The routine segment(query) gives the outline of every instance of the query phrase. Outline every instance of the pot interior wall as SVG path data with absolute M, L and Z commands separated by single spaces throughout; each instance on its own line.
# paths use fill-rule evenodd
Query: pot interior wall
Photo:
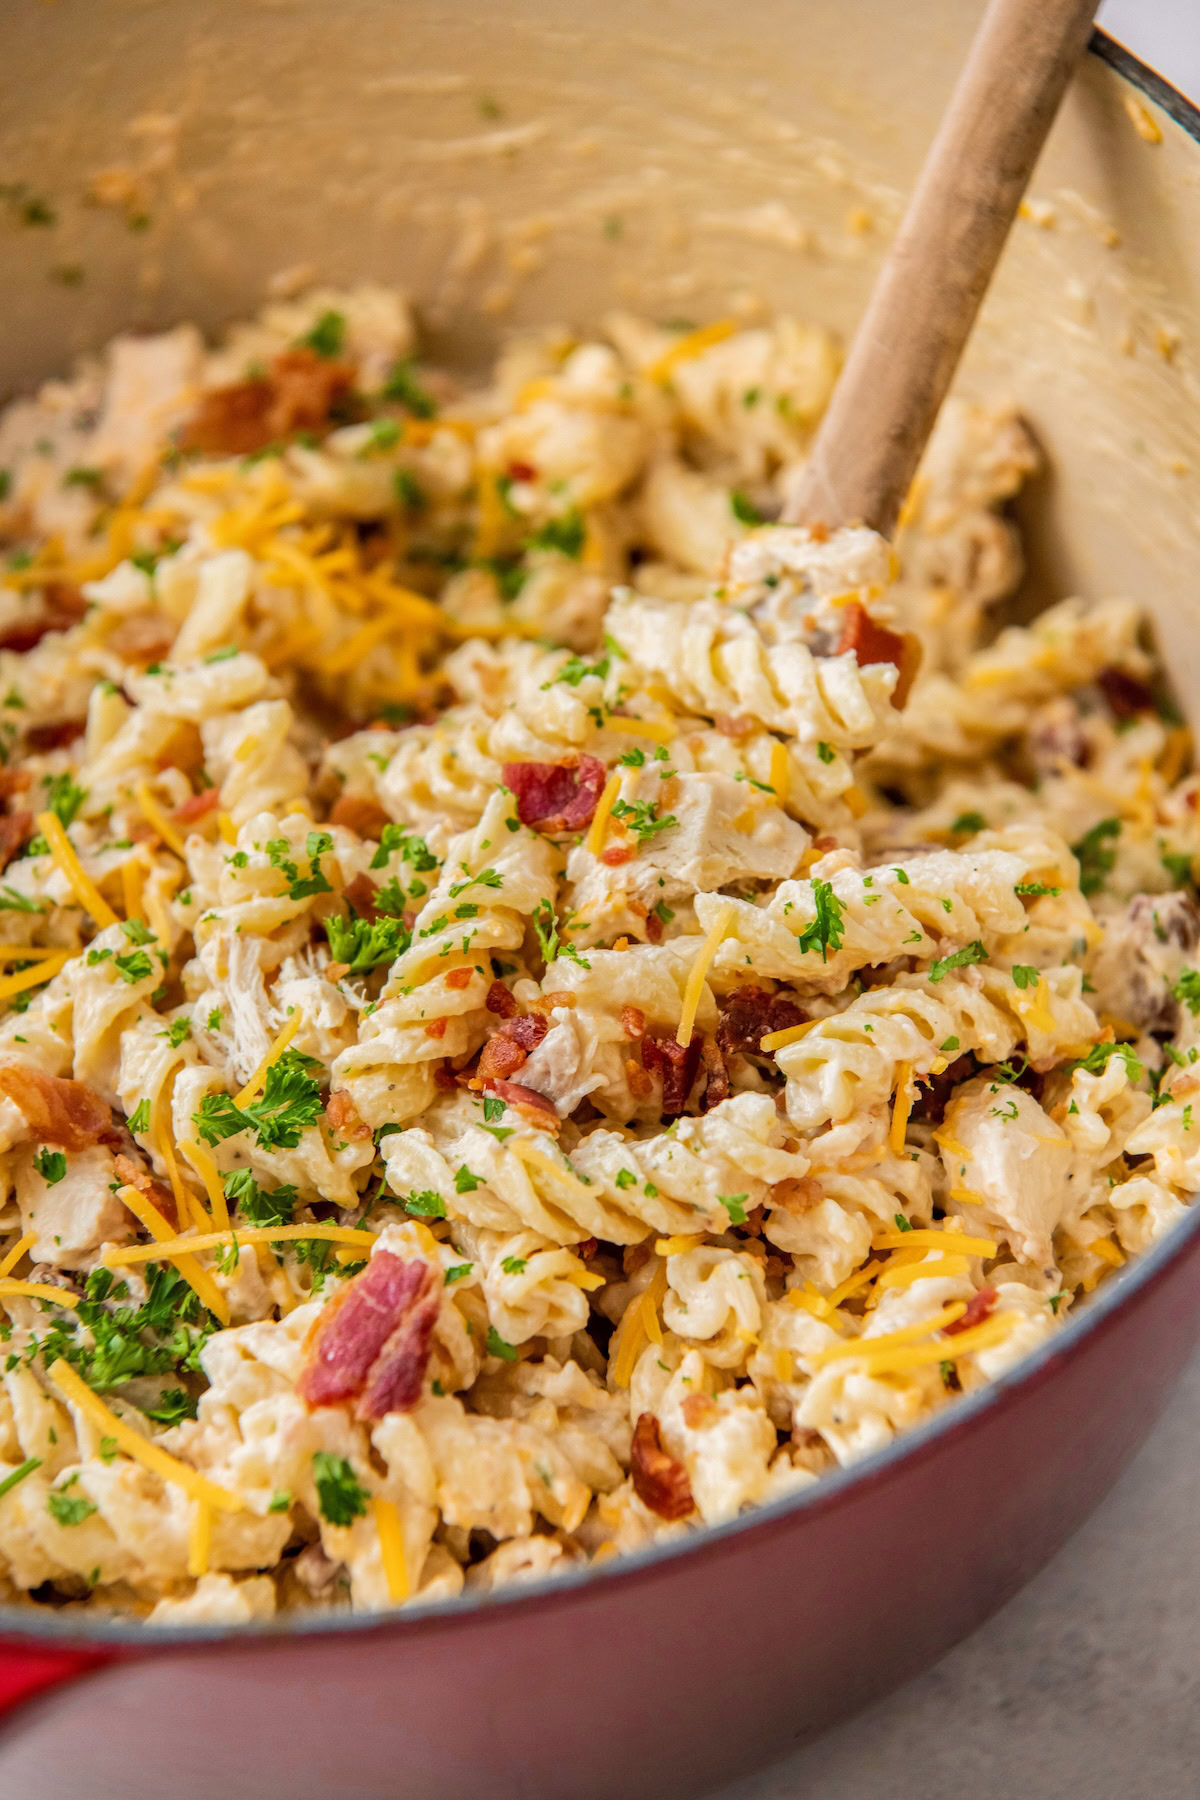
M 594 320 L 614 305 L 688 319 L 789 309 L 849 333 L 980 9 L 957 0 L 917 0 L 899 11 L 885 0 L 761 0 L 737 9 L 708 0 L 611 0 L 600 15 L 569 0 L 523 0 L 519 8 L 358 0 L 331 9 L 318 0 L 189 0 L 64 0 L 54 8 L 24 7 L 7 17 L 9 89 L 0 130 L 0 173 L 49 206 L 55 223 L 21 227 L 22 200 L 8 201 L 0 392 L 24 388 L 121 328 L 195 318 L 210 328 L 255 306 L 272 277 L 395 281 L 416 298 L 433 348 L 460 363 L 486 360 L 498 336 L 518 325 Z M 1200 532 L 1200 432 L 1193 337 L 1200 278 L 1200 147 L 1092 56 L 1078 79 L 1033 185 L 1033 216 L 1018 226 L 959 382 L 965 392 L 1016 397 L 1048 452 L 1048 472 L 1027 503 L 1033 598 L 1126 591 L 1152 607 L 1182 694 L 1198 685 L 1200 649 L 1192 575 Z

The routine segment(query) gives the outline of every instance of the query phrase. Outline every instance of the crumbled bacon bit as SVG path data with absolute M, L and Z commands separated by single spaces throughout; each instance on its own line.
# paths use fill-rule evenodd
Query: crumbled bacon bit
M 0 1091 L 18 1107 L 36 1139 L 65 1150 L 78 1151 L 104 1141 L 112 1141 L 116 1135 L 110 1109 L 95 1091 L 82 1082 L 56 1077 L 25 1063 L 7 1062 L 0 1065 Z
M 921 654 L 919 640 L 912 634 L 897 634 L 877 622 L 856 599 L 845 607 L 843 630 L 835 652 L 839 655 L 851 650 L 860 666 L 890 662 L 898 668 L 900 679 L 892 697 L 893 705 L 902 706 L 917 672 Z
M 360 1274 L 352 1278 L 323 1309 L 310 1340 L 309 1353 L 296 1387 L 310 1408 L 354 1400 L 356 1417 L 377 1420 L 388 1413 L 410 1411 L 421 1395 L 439 1303 L 439 1283 L 431 1266 L 421 1259 L 403 1259 L 387 1251 L 377 1251 Z
M 567 991 L 551 991 L 535 998 L 531 1003 L 531 1011 L 547 1016 L 557 1008 L 575 1009 L 577 996 Z
M 622 1028 L 626 1036 L 634 1040 L 639 1040 L 644 1036 L 646 1021 L 645 1015 L 641 1008 L 630 1005 L 625 1005 L 620 1008 L 620 1020 Z
M 330 1129 L 348 1141 L 366 1142 L 372 1135 L 371 1128 L 358 1114 L 350 1094 L 344 1090 L 331 1093 L 325 1110 Z
M 633 860 L 636 854 L 636 847 L 629 843 L 618 843 L 607 846 L 601 853 L 599 859 L 605 865 L 611 867 L 619 867 Z
M 440 1091 L 447 1092 L 457 1091 L 461 1079 L 447 1063 L 441 1062 L 434 1069 L 434 1084 Z
M 63 720 L 33 726 L 28 729 L 25 735 L 26 748 L 31 752 L 42 753 L 66 747 L 82 736 L 85 728 L 83 720 Z
M 117 1178 L 122 1184 L 135 1188 L 149 1200 L 175 1229 L 179 1224 L 174 1195 L 171 1189 L 154 1178 L 141 1162 L 120 1151 L 114 1158 L 114 1171 Z
M 485 1091 L 503 1100 L 528 1120 L 541 1128 L 557 1132 L 561 1122 L 552 1101 L 538 1091 L 502 1078 L 488 1078 L 484 1085 Z
M 537 479 L 537 470 L 535 466 L 525 461 L 511 461 L 508 465 L 507 472 L 514 481 L 530 482 Z
M 687 1473 L 683 1465 L 666 1451 L 662 1443 L 659 1422 L 653 1413 L 645 1412 L 639 1416 L 633 1434 L 631 1450 L 631 1475 L 636 1494 L 647 1508 L 666 1521 L 679 1521 L 694 1511 L 694 1501 Z
M 773 1186 L 770 1198 L 772 1207 L 783 1210 L 798 1216 L 812 1209 L 824 1199 L 824 1190 L 819 1181 L 811 1176 L 787 1178 Z
M 514 1018 L 519 1013 L 519 1005 L 512 993 L 502 980 L 496 978 L 490 985 L 485 1003 L 486 1009 L 504 1019 Z
M 1119 719 L 1130 719 L 1141 713 L 1155 710 L 1154 694 L 1147 685 L 1119 667 L 1109 667 L 1102 670 L 1097 678 L 1097 682 L 1111 711 Z
M 174 815 L 177 822 L 185 825 L 194 823 L 219 809 L 221 801 L 220 790 L 216 787 L 210 787 L 193 794 L 177 808 Z
M 651 911 L 647 915 L 644 922 L 648 940 L 656 945 L 662 941 L 663 933 L 663 926 L 662 921 L 657 912 Z
M 526 1014 L 507 1020 L 502 1027 L 487 1040 L 482 1049 L 477 1069 L 477 1076 L 483 1080 L 505 1080 L 525 1063 L 530 1053 L 546 1035 L 548 1028 L 547 1020 L 537 1014 Z
M 329 821 L 332 825 L 345 827 L 363 838 L 378 840 L 384 828 L 389 822 L 389 813 L 370 796 L 342 793 L 330 810 Z
M 44 612 L 13 623 L 0 637 L 0 649 L 23 653 L 33 650 L 48 633 L 64 631 L 81 619 L 87 611 L 87 603 L 78 588 L 60 583 L 51 583 L 43 591 Z
M 647 1035 L 641 1041 L 642 1062 L 645 1069 L 662 1076 L 662 1113 L 666 1117 L 678 1116 L 684 1112 L 699 1067 L 701 1052 L 701 1038 L 694 1034 L 688 1046 L 680 1046 L 674 1038 L 663 1038 Z
M 28 769 L 0 768 L 0 799 L 7 799 L 26 791 L 32 786 L 32 774 Z
M 343 891 L 343 898 L 358 916 L 374 922 L 378 916 L 376 904 L 377 889 L 364 872 L 359 872 Z
M 913 1119 L 940 1125 L 950 1098 L 956 1087 L 975 1073 L 978 1065 L 973 1054 L 967 1053 L 954 1059 L 940 1074 L 925 1074 L 919 1078 L 911 1114 Z
M 957 1319 L 944 1327 L 944 1334 L 952 1336 L 965 1331 L 983 1322 L 991 1313 L 998 1299 L 997 1290 L 991 1287 L 984 1287 L 977 1291 L 968 1304 L 965 1312 Z
M 34 818 L 32 813 L 26 810 L 19 810 L 13 813 L 0 816 L 0 870 L 4 869 L 32 834 L 34 827 Z
M 447 973 L 445 979 L 446 986 L 451 989 L 458 990 L 464 989 L 469 986 L 475 972 L 474 968 L 470 966 L 463 966 L 452 970 Z
M 757 728 L 756 722 L 751 716 L 743 714 L 727 714 L 721 713 L 714 716 L 714 724 L 718 732 L 735 741 L 746 739 L 754 734 Z
M 583 1240 L 575 1246 L 575 1253 L 582 1261 L 586 1262 L 596 1255 L 598 1248 L 598 1240 L 594 1235 Z
M 502 780 L 516 797 L 518 816 L 523 824 L 549 832 L 582 830 L 590 823 L 607 778 L 606 766 L 596 757 L 584 755 L 556 763 L 532 762 L 510 762 L 503 765 Z
M 729 1096 L 730 1084 L 725 1062 L 720 1047 L 714 1039 L 706 1035 L 701 1038 L 701 1056 L 707 1076 L 701 1109 L 707 1112 Z
M 326 425 L 332 409 L 349 395 L 355 374 L 352 365 L 321 356 L 305 345 L 281 353 L 272 360 L 269 376 L 252 378 L 209 391 L 183 430 L 182 447 L 222 455 L 245 455 L 302 430 L 316 430 Z
M 794 1000 L 783 994 L 748 986 L 737 990 L 721 1002 L 721 1015 L 716 1034 L 717 1044 L 725 1056 L 741 1052 L 759 1052 L 762 1036 L 806 1022 L 808 1015 Z
M 343 961 L 329 961 L 324 968 L 325 978 L 334 985 L 341 981 L 349 972 L 351 964 Z
M 624 1066 L 626 1080 L 631 1093 L 636 1100 L 641 1101 L 649 1098 L 653 1090 L 652 1078 L 641 1065 L 631 1059 L 626 1059 Z
M 428 1022 L 424 1029 L 427 1036 L 434 1039 L 441 1039 L 445 1034 L 448 1023 L 447 1017 L 441 1017 Z

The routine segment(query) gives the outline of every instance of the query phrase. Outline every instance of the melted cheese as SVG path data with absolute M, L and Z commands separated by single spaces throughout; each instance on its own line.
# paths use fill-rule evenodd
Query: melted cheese
M 100 929 L 117 923 L 117 915 L 104 899 L 85 872 L 60 820 L 53 812 L 48 811 L 38 815 L 36 822 L 38 831 L 45 837 L 52 857 L 81 906 L 90 914 Z
M 592 856 L 599 856 L 603 847 L 613 805 L 620 792 L 621 778 L 620 773 L 614 772 L 609 777 L 599 799 L 584 841 L 584 847 Z
M 720 909 L 696 957 L 688 976 L 684 991 L 680 1022 L 676 1036 L 677 1044 L 685 1048 L 689 1045 L 697 1011 L 708 971 L 728 930 L 734 914 L 733 904 L 727 901 Z
M 241 1109 L 253 1100 L 265 1082 L 268 1071 L 288 1047 L 303 1023 L 303 1013 L 296 1007 L 264 1057 L 250 1078 L 234 1097 L 234 1103 Z
M 379 1539 L 381 1557 L 390 1600 L 395 1604 L 401 1604 L 409 1598 L 411 1590 L 408 1573 L 402 1520 L 395 1504 L 380 1495 L 372 1498 L 372 1508 Z
M 156 1443 L 118 1417 L 64 1360 L 58 1359 L 48 1368 L 48 1376 L 65 1401 L 97 1428 L 103 1436 L 114 1438 L 122 1451 L 159 1475 L 163 1480 L 183 1488 L 195 1499 L 219 1510 L 232 1512 L 246 1509 L 241 1496 L 217 1484 L 165 1451 Z

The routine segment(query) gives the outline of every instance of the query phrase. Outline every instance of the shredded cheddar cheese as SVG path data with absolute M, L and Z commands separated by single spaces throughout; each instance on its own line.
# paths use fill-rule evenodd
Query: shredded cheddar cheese
M 194 1578 L 200 1578 L 208 1572 L 211 1552 L 212 1520 L 212 1506 L 205 1499 L 198 1499 L 193 1502 L 192 1516 L 189 1531 L 187 1573 Z
M 903 1154 L 906 1144 L 907 1125 L 915 1096 L 912 1067 L 905 1062 L 897 1065 L 897 1079 L 895 1099 L 888 1136 L 889 1149 L 898 1156 Z
M 72 1310 L 79 1305 L 79 1297 L 66 1290 L 51 1284 L 11 1279 L 0 1279 L 0 1301 L 8 1297 L 24 1297 L 48 1300 Z
M 234 1097 L 236 1106 L 243 1108 L 253 1100 L 265 1083 L 268 1071 L 288 1047 L 304 1022 L 301 1010 L 296 1006 L 266 1054 L 250 1078 Z
M 37 1240 L 37 1232 L 32 1230 L 24 1233 L 8 1251 L 0 1262 L 0 1278 L 8 1276 L 27 1252 L 32 1249 Z
M 94 919 L 98 927 L 103 928 L 117 923 L 117 914 L 102 897 L 94 884 L 85 872 L 61 822 L 55 813 L 47 811 L 37 816 L 37 829 L 46 840 L 52 857 L 79 903 Z
M 165 1217 L 147 1196 L 130 1184 L 118 1188 L 118 1196 L 156 1243 L 163 1246 L 163 1260 L 169 1260 L 188 1283 L 206 1308 L 224 1325 L 229 1325 L 231 1315 L 227 1300 L 210 1273 L 202 1268 L 192 1254 L 170 1254 L 166 1247 L 177 1242 L 177 1234 Z
M 156 1473 L 165 1481 L 183 1488 L 192 1498 L 218 1510 L 230 1512 L 245 1510 L 245 1503 L 240 1495 L 219 1485 L 162 1449 L 159 1445 L 128 1424 L 109 1408 L 68 1363 L 59 1358 L 48 1368 L 48 1377 L 66 1402 L 98 1429 L 103 1436 L 115 1439 L 120 1450 Z
M 609 776 L 599 799 L 584 841 L 584 846 L 588 853 L 598 857 L 603 849 L 612 808 L 620 793 L 621 777 L 617 771 Z
M 911 1229 L 905 1232 L 886 1232 L 878 1234 L 872 1241 L 872 1249 L 914 1250 L 930 1248 L 990 1258 L 997 1254 L 998 1246 L 996 1242 L 980 1237 L 972 1237 L 960 1232 L 949 1233 L 934 1227 Z
M 677 366 L 704 353 L 708 349 L 735 334 L 741 328 L 734 319 L 722 319 L 686 333 L 659 355 L 644 371 L 646 379 L 661 384 L 667 382 Z
M 107 1249 L 100 1258 L 106 1266 L 117 1267 L 226 1247 L 236 1242 L 239 1246 L 316 1239 L 370 1249 L 376 1241 L 375 1234 L 354 1228 L 314 1223 L 308 1224 L 236 1228 L 218 1232 L 205 1232 L 192 1236 L 177 1236 L 156 1244 Z
M 372 1500 L 372 1509 L 380 1544 L 380 1551 L 389 1598 L 395 1604 L 402 1603 L 411 1597 L 402 1520 L 396 1505 L 382 1496 L 375 1495 Z
M 0 999 L 4 999 L 50 980 L 78 953 L 67 950 L 43 958 L 27 969 L 0 977 Z
M 708 971 L 729 928 L 734 912 L 733 904 L 727 901 L 719 910 L 690 970 L 684 990 L 680 1021 L 675 1040 L 685 1049 L 690 1043 L 696 1015 Z
M 179 858 L 186 860 L 186 848 L 184 840 L 154 796 L 147 782 L 137 783 L 135 794 L 139 808 L 164 844 Z
M 800 1024 L 764 1035 L 760 1041 L 760 1050 L 772 1052 L 798 1041 L 822 1021 L 818 1019 L 811 1019 Z
M 966 1313 L 966 1303 L 957 1301 L 946 1306 L 929 1318 L 887 1333 L 844 1341 L 807 1354 L 807 1360 L 815 1366 L 822 1367 L 833 1362 L 891 1351 L 942 1330 Z
M 209 1198 L 213 1222 L 218 1230 L 227 1230 L 230 1224 L 228 1205 L 219 1171 L 211 1155 L 199 1144 L 190 1140 L 180 1140 L 178 1148 L 202 1180 Z

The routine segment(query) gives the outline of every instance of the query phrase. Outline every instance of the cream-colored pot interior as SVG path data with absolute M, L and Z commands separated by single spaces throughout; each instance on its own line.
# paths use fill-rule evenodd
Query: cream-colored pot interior
M 502 5 L 395 0 L 60 0 L 6 8 L 0 164 L 4 200 L 0 391 L 19 391 L 121 329 L 195 318 L 208 328 L 255 307 L 268 283 L 384 279 L 408 290 L 440 355 L 482 362 L 498 334 L 532 323 L 584 324 L 617 305 L 690 320 L 786 309 L 849 334 L 981 8 L 967 0 L 720 0 L 521 1 Z M 1049 472 L 1023 504 L 1031 540 L 1030 599 L 1124 591 L 1153 609 L 1182 696 L 1200 690 L 1200 438 L 1194 325 L 1200 293 L 1200 145 L 1093 56 L 1081 71 L 1043 160 L 959 380 L 966 392 L 1015 396 L 1049 455 Z M 30 196 L 45 203 L 53 223 L 21 224 Z

